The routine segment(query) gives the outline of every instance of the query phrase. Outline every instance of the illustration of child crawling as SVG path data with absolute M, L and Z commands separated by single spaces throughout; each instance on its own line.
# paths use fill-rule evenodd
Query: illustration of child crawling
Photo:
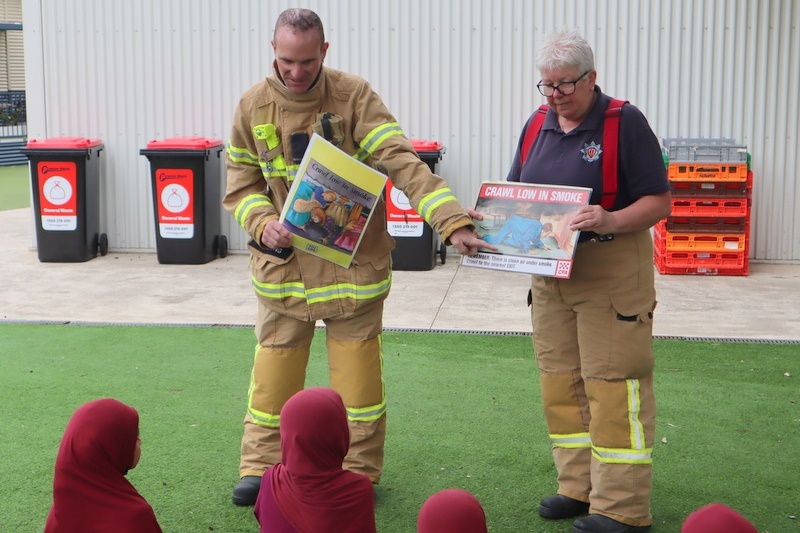
M 485 234 L 481 238 L 490 244 L 498 245 L 505 244 L 521 249 L 526 254 L 530 252 L 531 248 L 535 248 L 545 250 L 551 250 L 551 246 L 548 246 L 543 240 L 553 235 L 553 228 L 552 223 L 548 222 L 543 223 L 537 219 L 526 218 L 519 215 L 513 215 L 505 221 L 497 232 L 493 234 Z
M 284 224 L 299 235 L 318 243 L 348 252 L 354 251 L 366 223 L 368 213 L 361 204 L 354 202 L 345 196 L 319 187 L 314 188 L 304 182 L 299 187 L 294 200 L 286 215 Z
M 333 217 L 330 217 L 322 207 L 313 207 L 310 213 L 310 219 L 305 228 L 308 238 L 326 245 L 333 243 L 342 231 L 342 227 L 337 225 Z
M 309 221 L 311 217 L 311 212 L 314 207 L 321 207 L 320 202 L 314 198 L 315 190 L 311 185 L 305 182 L 301 182 L 297 191 L 294 202 L 290 205 L 285 217 L 285 222 L 302 229 Z

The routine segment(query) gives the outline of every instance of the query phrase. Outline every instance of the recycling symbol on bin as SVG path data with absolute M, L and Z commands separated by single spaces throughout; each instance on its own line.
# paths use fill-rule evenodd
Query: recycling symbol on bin
M 171 184 L 163 189 L 160 198 L 163 207 L 172 213 L 179 213 L 185 210 L 189 203 L 189 193 L 183 186 L 176 184 Z
M 68 180 L 61 176 L 53 176 L 46 180 L 43 186 L 43 197 L 53 205 L 62 205 L 66 203 L 71 199 L 73 192 L 72 187 Z

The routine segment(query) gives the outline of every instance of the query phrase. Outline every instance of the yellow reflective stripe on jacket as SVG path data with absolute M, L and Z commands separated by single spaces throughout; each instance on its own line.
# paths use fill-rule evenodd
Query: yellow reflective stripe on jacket
M 403 135 L 403 131 L 397 122 L 389 122 L 381 125 L 375 128 L 367 134 L 363 140 L 359 144 L 360 148 L 353 157 L 362 162 L 372 155 L 384 140 L 395 135 Z
M 275 299 L 283 299 L 288 297 L 305 298 L 305 288 L 301 281 L 295 282 L 276 284 L 260 282 L 253 276 L 251 276 L 252 284 L 255 292 L 263 297 Z
M 291 165 L 287 167 L 287 178 L 290 183 L 295 179 L 298 170 L 300 165 L 296 165 Z
M 306 290 L 306 298 L 309 304 L 319 303 L 341 299 L 351 298 L 357 300 L 365 300 L 377 297 L 382 295 L 389 291 L 391 284 L 391 274 L 387 278 L 376 283 L 367 285 L 358 285 L 350 283 L 344 283 L 313 288 Z
M 264 161 L 260 161 L 261 170 L 264 177 L 267 180 L 274 178 L 286 178 L 288 177 L 286 169 L 282 169 L 276 168 L 273 164 Z
M 569 449 L 591 448 L 591 440 L 589 432 L 581 432 L 583 433 L 567 434 L 550 434 L 549 436 L 554 447 Z
M 388 292 L 391 286 L 391 274 L 387 278 L 377 283 L 361 286 L 349 283 L 336 284 L 306 289 L 301 281 L 277 284 L 261 282 L 251 275 L 253 288 L 256 293 L 267 298 L 278 299 L 293 297 L 304 299 L 310 304 L 345 299 L 365 300 L 378 297 Z
M 251 210 L 258 207 L 272 207 L 273 205 L 267 196 L 263 194 L 254 194 L 244 197 L 238 204 L 234 212 L 234 217 L 239 225 L 243 228 L 245 227 L 246 220 Z
M 229 141 L 227 152 L 229 159 L 234 162 L 255 166 L 259 164 L 259 157 L 245 148 L 234 147 Z
M 430 223 L 432 214 L 435 209 L 444 203 L 457 200 L 456 196 L 452 193 L 451 188 L 445 187 L 427 195 L 420 201 L 418 211 L 428 223 Z

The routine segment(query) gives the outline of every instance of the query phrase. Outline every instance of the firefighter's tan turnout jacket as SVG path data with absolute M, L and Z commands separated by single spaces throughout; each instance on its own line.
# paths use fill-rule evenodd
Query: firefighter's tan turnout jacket
M 441 237 L 446 244 L 451 233 L 460 227 L 471 226 L 471 220 L 444 180 L 430 171 L 430 167 L 418 157 L 396 120 L 366 81 L 354 75 L 323 67 L 318 80 L 308 92 L 296 95 L 286 88 L 275 73 L 243 94 L 236 110 L 227 152 L 227 186 L 223 204 L 249 236 L 260 245 L 261 234 L 268 221 L 279 216 L 303 154 L 292 154 L 290 136 L 296 132 L 318 133 L 358 160 L 388 175 L 394 186 L 405 193 L 412 206 Z M 386 230 L 385 203 L 380 199 L 349 269 L 296 249 L 287 259 L 250 247 L 253 288 L 263 303 L 274 311 L 302 320 L 314 320 L 334 317 L 343 318 L 357 314 L 360 305 L 387 297 L 391 283 L 391 252 L 395 243 Z M 320 121 L 327 114 L 325 128 Z

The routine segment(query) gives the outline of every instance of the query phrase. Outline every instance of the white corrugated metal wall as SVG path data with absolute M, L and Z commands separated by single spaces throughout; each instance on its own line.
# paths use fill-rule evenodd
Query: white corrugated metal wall
M 555 0 L 407 0 L 403 3 L 389 0 L 309 0 L 304 4 L 321 14 L 331 47 L 325 64 L 367 77 L 395 114 L 409 136 L 441 141 L 446 149 L 438 168 L 464 204 L 471 204 L 482 179 L 505 179 L 521 127 L 528 115 L 542 100 L 533 86 L 539 78 L 532 63 L 536 45 L 543 33 L 560 26 L 579 26 L 595 49 L 599 85 L 608 93 L 629 100 L 644 111 L 658 137 L 730 137 L 749 147 L 755 176 L 751 254 L 757 260 L 800 262 L 800 230 L 796 205 L 800 205 L 798 131 L 800 127 L 800 2 L 789 0 Z M 108 235 L 112 251 L 155 250 L 148 160 L 138 154 L 149 140 L 175 136 L 196 135 L 227 140 L 230 122 L 239 94 L 269 72 L 273 54 L 269 42 L 276 15 L 294 2 L 274 0 L 138 0 L 23 0 L 30 137 L 85 136 L 105 141 L 102 228 Z M 223 228 L 233 250 L 244 249 L 245 237 L 224 213 Z

